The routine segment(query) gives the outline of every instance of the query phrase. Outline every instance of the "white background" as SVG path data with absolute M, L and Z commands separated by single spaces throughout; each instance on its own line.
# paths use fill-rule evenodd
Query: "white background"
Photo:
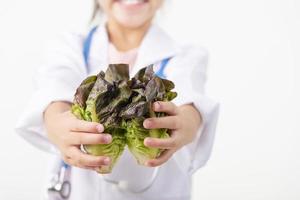
M 300 200 L 300 131 L 296 116 L 299 120 L 299 99 L 300 29 L 300 0 L 208 0 L 194 1 L 190 0 L 178 1 L 173 0 L 163 7 L 160 21 L 167 31 L 177 40 L 197 43 L 207 47 L 210 52 L 210 62 L 207 86 L 207 94 L 221 102 L 221 111 L 215 144 L 211 159 L 207 166 L 197 172 L 194 179 L 194 199 L 217 200 Z M 44 181 L 48 155 L 35 149 L 16 135 L 13 130 L 17 118 L 32 92 L 32 78 L 35 68 L 40 65 L 43 49 L 47 41 L 58 33 L 70 29 L 84 27 L 88 20 L 91 10 L 91 1 L 77 0 L 8 0 L 0 0 L 0 121 L 1 127 L 0 142 L 0 199 L 18 200 L 28 199 L 32 200 L 40 198 L 42 185 Z

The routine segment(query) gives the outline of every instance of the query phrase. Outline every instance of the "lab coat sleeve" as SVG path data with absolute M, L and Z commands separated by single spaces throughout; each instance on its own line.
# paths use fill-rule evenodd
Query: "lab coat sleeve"
M 219 109 L 219 104 L 214 101 L 205 95 L 204 88 L 206 80 L 206 72 L 208 57 L 207 51 L 203 48 L 189 48 L 182 50 L 184 51 L 176 61 L 174 57 L 174 62 L 178 66 L 176 69 L 172 68 L 172 63 L 170 63 L 170 68 L 169 68 L 171 76 L 170 79 L 175 82 L 175 89 L 178 93 L 178 97 L 174 99 L 174 103 L 178 105 L 189 104 L 193 104 L 200 113 L 203 121 L 199 129 L 193 142 L 183 147 L 174 154 L 173 157 L 181 169 L 188 174 L 193 174 L 196 170 L 205 165 L 209 158 L 211 153 L 216 129 Z
M 61 101 L 72 102 L 74 93 L 81 80 L 83 80 L 86 73 L 84 67 L 83 59 L 82 58 L 80 36 L 72 33 L 63 34 L 55 40 L 51 42 L 42 66 L 37 69 L 34 78 L 35 89 L 31 99 L 17 123 L 15 131 L 26 140 L 40 149 L 49 152 L 58 153 L 57 149 L 47 138 L 43 120 L 43 113 L 48 105 L 52 102 L 57 101 Z

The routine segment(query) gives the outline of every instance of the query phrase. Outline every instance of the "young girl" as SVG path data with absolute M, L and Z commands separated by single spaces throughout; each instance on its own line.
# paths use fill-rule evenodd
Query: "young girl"
M 207 54 L 204 49 L 190 45 L 179 45 L 168 36 L 165 32 L 152 22 L 158 9 L 163 5 L 163 0 L 98 0 L 95 5 L 96 13 L 101 11 L 106 20 L 90 30 L 83 33 L 70 33 L 59 40 L 50 51 L 48 59 L 39 70 L 36 76 L 37 89 L 29 105 L 17 126 L 17 131 L 27 140 L 44 150 L 58 154 L 64 162 L 71 166 L 72 170 L 70 182 L 72 189 L 69 199 L 76 200 L 130 200 L 181 200 L 190 199 L 192 174 L 206 163 L 210 154 L 214 136 L 218 111 L 218 105 L 207 98 L 204 94 L 204 87 L 206 75 Z M 96 74 L 101 70 L 105 70 L 109 63 L 129 63 L 131 76 L 143 67 L 154 63 L 156 74 L 174 82 L 178 97 L 172 102 L 154 102 L 153 107 L 154 111 L 169 113 L 167 117 L 145 119 L 143 124 L 146 129 L 163 128 L 171 129 L 171 137 L 166 139 L 145 138 L 144 144 L 149 147 L 155 147 L 165 149 L 164 153 L 157 158 L 144 163 L 145 166 L 139 166 L 126 149 L 110 175 L 102 176 L 95 172 L 99 167 L 110 163 L 110 157 L 87 155 L 79 149 L 81 144 L 106 144 L 111 142 L 111 136 L 104 132 L 103 126 L 97 123 L 78 120 L 71 114 L 70 109 L 74 94 L 81 81 L 89 75 Z

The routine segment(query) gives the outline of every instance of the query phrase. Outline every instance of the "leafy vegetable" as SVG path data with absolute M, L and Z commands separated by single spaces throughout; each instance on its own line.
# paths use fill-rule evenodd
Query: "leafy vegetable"
M 139 164 L 144 164 L 147 160 L 155 158 L 159 156 L 163 150 L 156 148 L 149 148 L 144 145 L 144 141 L 145 137 L 165 138 L 169 137 L 166 129 L 144 129 L 143 122 L 146 118 L 153 117 L 162 117 L 166 113 L 155 113 L 152 109 L 153 102 L 158 101 L 170 101 L 176 97 L 178 93 L 170 91 L 174 88 L 173 82 L 160 78 L 154 74 L 152 65 L 142 69 L 131 79 L 129 79 L 129 67 L 125 64 L 110 64 L 105 74 L 102 70 L 97 76 L 91 76 L 85 79 L 76 90 L 72 107 L 72 113 L 79 119 L 96 122 L 103 124 L 106 132 L 112 135 L 112 141 L 110 144 L 88 145 L 84 145 L 85 151 L 90 154 L 99 156 L 101 155 L 110 156 L 112 165 L 100 168 L 99 173 L 110 173 L 113 167 L 122 153 L 127 143 L 129 149 L 136 159 Z
M 161 138 L 165 138 L 169 137 L 166 129 L 145 129 L 143 126 L 143 122 L 145 118 L 154 117 L 159 117 L 164 116 L 164 113 L 155 113 L 152 108 L 153 102 L 158 101 L 169 101 L 173 99 L 177 96 L 176 92 L 169 91 L 174 88 L 174 84 L 171 81 L 159 78 L 154 74 L 152 66 L 149 66 L 139 71 L 132 80 L 133 95 L 133 99 L 132 103 L 128 104 L 126 108 L 120 112 L 120 116 L 126 119 L 131 119 L 127 121 L 127 125 L 126 140 L 129 149 L 136 159 L 139 164 L 144 164 L 147 160 L 156 158 L 160 155 L 163 150 L 156 148 L 149 148 L 144 145 L 144 140 L 146 137 Z

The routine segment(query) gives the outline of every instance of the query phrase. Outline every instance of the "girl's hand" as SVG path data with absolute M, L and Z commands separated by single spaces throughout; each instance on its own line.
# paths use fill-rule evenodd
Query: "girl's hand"
M 197 131 L 200 126 L 202 122 L 201 116 L 200 114 L 193 105 L 185 105 L 178 107 L 171 102 L 164 102 L 160 101 L 153 104 L 153 108 L 155 112 L 166 112 L 169 116 L 157 118 L 149 118 L 145 120 L 143 124 L 145 128 L 150 129 L 162 128 L 166 128 L 171 130 L 170 138 L 163 139 L 153 138 L 146 138 L 144 141 L 145 146 L 150 147 L 160 148 L 165 150 L 158 158 L 147 161 L 145 165 L 152 167 L 158 166 L 164 163 L 178 150 L 185 145 L 193 141 L 196 135 Z
M 62 154 L 62 158 L 64 162 L 70 165 L 86 169 L 98 170 L 100 166 L 105 165 L 109 165 L 110 161 L 109 157 L 101 156 L 96 156 L 90 155 L 83 153 L 80 149 L 80 144 L 105 144 L 110 143 L 112 139 L 110 134 L 101 133 L 105 130 L 104 129 L 103 125 L 93 122 L 89 122 L 77 119 L 70 111 L 70 104 L 63 102 L 56 102 L 49 105 L 44 114 L 44 119 L 48 136 L 51 142 L 56 145 Z

